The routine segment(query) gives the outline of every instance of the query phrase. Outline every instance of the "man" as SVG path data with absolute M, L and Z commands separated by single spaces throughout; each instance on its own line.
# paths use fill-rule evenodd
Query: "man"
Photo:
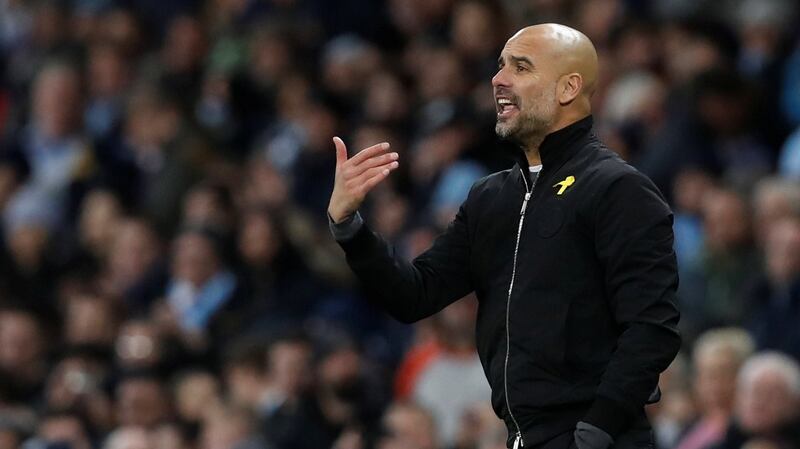
M 772 443 L 766 447 L 789 448 L 800 447 L 800 389 L 800 367 L 794 359 L 780 352 L 768 351 L 756 354 L 747 360 L 739 372 L 734 415 L 721 442 L 717 445 L 707 446 L 714 449 L 723 449 L 764 447 L 755 443 Z
M 677 271 L 673 248 L 672 215 L 661 194 L 647 178 L 623 162 L 591 134 L 590 98 L 597 83 L 597 55 L 586 35 L 565 26 L 546 24 L 524 28 L 508 40 L 499 59 L 499 69 L 492 81 L 497 109 L 496 133 L 521 147 L 516 166 L 477 181 L 446 231 L 436 239 L 431 248 L 410 263 L 398 259 L 383 240 L 370 231 L 357 212 L 366 193 L 398 166 L 397 153 L 387 153 L 388 143 L 375 145 L 348 159 L 344 143 L 335 137 L 337 156 L 336 179 L 328 210 L 333 233 L 346 252 L 348 263 L 365 286 L 371 298 L 400 321 L 411 322 L 427 317 L 474 290 L 479 301 L 476 331 L 479 356 L 492 389 L 492 406 L 509 430 L 509 447 L 602 449 L 652 447 L 652 434 L 643 409 L 648 400 L 658 400 L 657 379 L 675 356 L 681 343 L 676 327 L 679 316 L 675 306 Z

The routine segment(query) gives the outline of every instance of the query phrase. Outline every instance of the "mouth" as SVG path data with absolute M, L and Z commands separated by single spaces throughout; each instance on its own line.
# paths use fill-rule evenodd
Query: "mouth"
M 505 120 L 509 118 L 519 111 L 518 105 L 515 100 L 509 97 L 503 96 L 496 96 L 496 106 L 497 116 L 498 120 Z

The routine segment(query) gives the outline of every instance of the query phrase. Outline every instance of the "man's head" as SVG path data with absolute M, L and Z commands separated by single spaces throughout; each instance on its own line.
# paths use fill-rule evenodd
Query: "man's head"
M 433 417 L 429 411 L 416 404 L 408 403 L 394 403 L 387 409 L 382 418 L 382 426 L 384 435 L 376 446 L 380 449 L 404 449 L 408 448 L 433 449 L 437 448 L 436 439 L 436 427 Z
M 800 366 L 791 358 L 783 354 L 775 352 L 765 352 L 752 357 L 745 363 L 739 372 L 736 411 L 737 418 L 743 430 L 753 435 L 771 434 L 792 422 L 798 415 L 798 404 L 800 404 Z
M 131 374 L 121 380 L 116 387 L 116 414 L 119 424 L 125 426 L 141 426 L 149 429 L 168 418 L 170 413 L 170 399 L 167 395 L 162 382 L 154 375 L 144 372 Z
M 737 328 L 716 328 L 708 331 L 701 335 L 695 343 L 693 352 L 694 378 L 694 386 L 701 412 L 708 414 L 713 413 L 720 413 L 728 414 L 732 411 L 736 387 L 736 379 L 740 367 L 752 353 L 754 349 L 754 344 L 750 336 L 745 330 Z
M 598 61 L 596 50 L 590 40 L 582 33 L 566 26 L 555 24 L 542 24 L 523 28 L 507 41 L 498 60 L 499 70 L 492 80 L 497 108 L 496 134 L 523 146 L 540 141 L 548 134 L 588 115 L 591 111 L 590 98 L 596 88 Z
M 33 118 L 42 133 L 49 138 L 62 138 L 72 133 L 79 124 L 80 115 L 76 113 L 80 108 L 82 102 L 81 79 L 79 72 L 72 66 L 61 62 L 51 62 L 43 67 L 36 77 L 31 95 Z

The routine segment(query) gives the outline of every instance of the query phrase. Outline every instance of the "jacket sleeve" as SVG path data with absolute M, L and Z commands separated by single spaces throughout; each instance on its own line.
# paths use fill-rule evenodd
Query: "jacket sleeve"
M 469 242 L 465 202 L 445 231 L 437 237 L 430 248 L 410 262 L 403 259 L 396 254 L 394 248 L 363 224 L 353 238 L 338 242 L 345 252 L 348 263 L 365 289 L 368 299 L 383 309 L 396 319 L 406 323 L 414 322 L 436 313 L 473 290 L 469 275 L 470 246 Z
M 604 268 L 606 296 L 615 321 L 620 331 L 615 351 L 601 380 L 594 403 L 583 420 L 598 427 L 615 437 L 630 425 L 656 390 L 660 373 L 667 368 L 680 349 L 681 339 L 677 329 L 679 317 L 675 297 L 678 281 L 676 257 L 673 248 L 672 213 L 658 190 L 650 180 L 632 169 L 613 181 L 598 201 L 595 211 L 595 252 Z

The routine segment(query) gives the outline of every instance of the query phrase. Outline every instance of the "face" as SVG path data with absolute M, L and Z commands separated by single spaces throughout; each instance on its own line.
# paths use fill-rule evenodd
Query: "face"
M 703 214 L 707 245 L 712 249 L 718 251 L 736 247 L 748 240 L 750 231 L 749 218 L 744 200 L 735 193 L 726 191 L 710 192 L 704 199 Z
M 221 449 L 245 446 L 242 442 L 250 437 L 251 429 L 246 417 L 238 413 L 229 414 L 213 413 L 206 421 L 200 437 L 200 449 Z
M 266 267 L 274 260 L 280 246 L 280 240 L 269 218 L 261 214 L 255 213 L 245 216 L 240 233 L 238 244 L 239 250 L 244 259 L 249 263 L 254 266 L 260 265 Z
M 544 137 L 556 119 L 556 96 L 557 78 L 552 67 L 546 64 L 550 59 L 535 36 L 515 35 L 506 44 L 498 60 L 499 70 L 492 80 L 497 114 L 496 133 L 500 137 L 523 145 L 529 138 Z
M 189 422 L 195 422 L 199 420 L 205 412 L 208 406 L 218 402 L 219 396 L 219 387 L 216 380 L 210 373 L 198 372 L 189 375 L 180 381 L 176 388 L 175 395 L 175 404 L 180 417 Z
M 206 282 L 213 277 L 219 268 L 219 261 L 214 249 L 213 244 L 209 239 L 200 234 L 190 232 L 178 237 L 175 247 L 172 271 L 173 276 L 184 281 L 188 281 L 193 285 L 197 287 L 202 286 Z
M 305 343 L 288 341 L 276 343 L 270 350 L 268 356 L 270 370 L 270 374 L 275 384 L 280 386 L 286 394 L 298 394 L 310 385 L 311 381 L 310 367 L 311 365 L 311 348 Z
M 103 254 L 107 251 L 117 229 L 116 224 L 120 220 L 121 208 L 116 197 L 110 192 L 98 190 L 88 194 L 83 203 L 79 222 L 81 238 L 85 244 L 94 252 L 99 255 Z
M 146 223 L 133 220 L 121 222 L 114 231 L 108 262 L 111 280 L 115 283 L 115 288 L 127 288 L 142 278 L 157 260 L 159 255 L 159 243 L 155 234 Z
M 49 137 L 60 138 L 66 135 L 72 131 L 77 122 L 77 117 L 75 113 L 81 101 L 80 88 L 80 80 L 75 72 L 67 68 L 52 68 L 41 73 L 35 83 L 33 94 L 33 110 L 35 118 L 43 133 Z
M 8 369 L 12 372 L 19 371 L 21 367 L 28 367 L 40 361 L 42 344 L 40 328 L 35 320 L 30 316 L 24 313 L 10 312 L 0 313 L 0 367 Z
M 120 423 L 126 425 L 151 427 L 167 417 L 168 407 L 163 390 L 157 381 L 146 379 L 131 379 L 118 386 L 117 393 L 118 399 L 117 404 L 117 415 Z
M 408 449 L 412 448 L 429 449 L 436 447 L 435 428 L 430 417 L 420 410 L 413 407 L 399 406 L 394 406 L 387 411 L 383 418 L 383 425 L 387 434 L 378 444 L 378 449 Z
M 800 277 L 800 222 L 791 219 L 787 219 L 773 224 L 768 236 L 766 247 L 766 255 L 767 271 L 773 282 L 780 283 L 789 283 Z
M 738 371 L 738 365 L 734 354 L 729 351 L 719 351 L 702 354 L 696 361 L 695 389 L 701 406 L 705 412 L 719 411 L 730 412 L 732 407 L 736 386 L 736 375 Z
M 95 297 L 79 297 L 71 297 L 67 303 L 64 335 L 65 341 L 76 344 L 94 344 L 111 345 L 116 335 L 116 327 L 111 304 L 103 299 Z
M 68 442 L 70 448 L 79 449 L 87 449 L 90 447 L 85 430 L 77 417 L 67 416 L 50 418 L 41 424 L 38 433 L 45 441 L 51 441 Z
M 737 400 L 737 409 L 739 421 L 744 430 L 753 433 L 765 433 L 774 431 L 789 422 L 796 414 L 797 401 L 785 379 L 779 373 L 765 370 L 747 384 L 741 386 Z

